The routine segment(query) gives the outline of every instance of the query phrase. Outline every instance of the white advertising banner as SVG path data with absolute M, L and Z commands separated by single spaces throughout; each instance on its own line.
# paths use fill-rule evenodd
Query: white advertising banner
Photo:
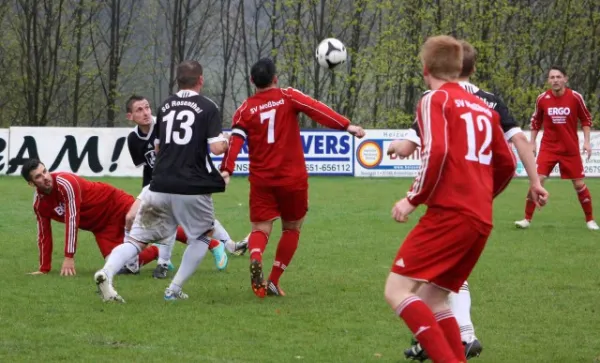
M 6 174 L 8 168 L 9 142 L 9 129 L 0 129 L 0 175 Z
M 70 128 L 48 127 L 10 127 L 9 160 L 6 173 L 18 175 L 25 159 L 30 158 L 38 158 L 45 164 L 49 171 L 68 171 L 83 176 L 142 176 L 142 168 L 135 168 L 127 149 L 126 138 L 132 128 Z
M 368 129 L 364 138 L 355 142 L 356 147 L 355 158 L 355 177 L 414 177 L 418 172 L 420 165 L 420 151 L 418 148 L 410 157 L 403 159 L 388 156 L 386 152 L 390 143 L 394 140 L 404 137 L 409 130 L 396 130 Z

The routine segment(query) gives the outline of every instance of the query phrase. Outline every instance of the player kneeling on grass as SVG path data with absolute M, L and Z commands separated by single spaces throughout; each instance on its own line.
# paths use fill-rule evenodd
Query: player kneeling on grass
M 182 286 L 193 274 L 205 256 L 211 243 L 214 224 L 214 214 L 212 194 L 225 191 L 225 181 L 213 164 L 210 153 L 217 155 L 223 154 L 228 148 L 227 139 L 223 138 L 220 113 L 215 103 L 199 93 L 204 83 L 202 66 L 196 61 L 184 61 L 177 66 L 177 81 L 180 91 L 169 97 L 161 106 L 157 116 L 159 127 L 157 131 L 159 149 L 149 189 L 143 197 L 126 242 L 114 250 L 107 260 L 104 268 L 96 272 L 94 278 L 103 301 L 124 301 L 113 287 L 113 278 L 116 273 L 127 261 L 140 253 L 152 241 L 161 241 L 174 235 L 179 224 L 188 236 L 188 243 L 178 270 L 164 295 L 165 300 L 187 299 L 188 295 L 182 292 Z
M 321 124 L 330 128 L 347 131 L 358 137 L 364 137 L 364 130 L 358 126 L 351 125 L 349 120 L 318 101 L 293 88 L 282 89 L 277 86 L 276 67 L 271 59 L 261 59 L 251 67 L 251 79 L 256 88 L 256 93 L 245 101 L 234 114 L 233 119 L 230 148 L 224 157 L 221 166 L 222 176 L 228 181 L 235 168 L 235 161 L 246 139 L 248 143 L 250 163 L 249 171 L 250 191 L 249 202 L 252 231 L 249 238 L 251 285 L 254 293 L 261 298 L 267 295 L 280 296 L 285 295 L 279 285 L 279 279 L 290 263 L 298 246 L 300 231 L 308 206 L 308 180 L 299 126 L 298 114 L 302 113 Z M 282 218 L 282 234 L 276 250 L 275 259 L 268 281 L 264 281 L 262 261 L 262 256 L 272 230 L 273 221 L 278 218 Z
M 406 324 L 434 362 L 455 363 L 466 361 L 464 348 L 457 322 L 447 302 L 449 291 L 458 292 L 477 262 L 492 229 L 492 200 L 508 185 L 516 169 L 516 163 L 501 129 L 498 114 L 487 107 L 485 103 L 462 88 L 456 81 L 462 70 L 463 51 L 461 44 L 454 38 L 447 36 L 438 36 L 427 39 L 421 51 L 424 78 L 431 91 L 420 100 L 416 110 L 420 133 L 422 165 L 407 197 L 394 204 L 392 215 L 397 222 L 406 222 L 410 214 L 421 204 L 427 205 L 427 210 L 414 229 L 408 234 L 398 252 L 385 286 L 385 299 Z

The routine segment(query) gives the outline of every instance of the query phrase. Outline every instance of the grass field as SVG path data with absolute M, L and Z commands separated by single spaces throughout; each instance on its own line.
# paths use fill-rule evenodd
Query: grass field
M 25 275 L 37 268 L 36 227 L 31 207 L 32 191 L 19 177 L 0 177 L 2 208 L 0 214 L 0 362 L 397 362 L 403 360 L 402 350 L 408 346 L 410 333 L 384 302 L 383 285 L 396 250 L 418 216 L 405 225 L 394 223 L 389 215 L 393 202 L 404 195 L 410 179 L 311 178 L 310 208 L 297 255 L 281 280 L 288 297 L 258 300 L 249 287 L 248 257 L 232 257 L 227 272 L 216 272 L 212 259 L 207 259 L 185 288 L 191 299 L 167 304 L 161 298 L 167 282 L 151 279 L 152 267 L 146 267 L 139 276 L 117 276 L 116 287 L 128 304 L 103 304 L 96 295 L 92 275 L 103 263 L 91 233 L 81 231 L 76 258 L 77 277 L 59 277 L 63 246 L 63 225 L 53 223 L 55 243 L 53 271 L 47 276 Z M 593 362 L 600 357 L 600 234 L 587 231 L 577 198 L 568 182 L 552 180 L 547 184 L 552 200 L 545 210 L 536 214 L 531 230 L 515 230 L 513 220 L 521 219 L 527 183 L 519 179 L 496 201 L 495 228 L 487 248 L 470 280 L 473 300 L 472 312 L 477 334 L 485 349 L 476 362 Z M 248 234 L 246 179 L 234 178 L 227 193 L 215 196 L 217 215 L 236 240 Z M 103 180 L 136 195 L 139 189 L 140 179 L 112 179 Z M 587 180 L 598 210 L 600 206 L 600 180 Z M 274 233 L 265 259 L 270 262 L 280 233 Z M 177 245 L 174 262 L 179 263 L 183 247 Z

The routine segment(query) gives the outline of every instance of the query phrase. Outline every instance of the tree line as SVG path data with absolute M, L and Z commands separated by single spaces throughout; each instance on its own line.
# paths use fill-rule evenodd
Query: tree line
M 277 63 L 280 85 L 294 87 L 329 104 L 338 111 L 366 127 L 383 128 L 404 128 L 413 118 L 415 106 L 424 89 L 418 55 L 420 46 L 429 35 L 448 34 L 470 41 L 478 50 L 478 61 L 473 83 L 502 96 L 517 120 L 526 125 L 532 113 L 536 96 L 544 90 L 547 68 L 554 64 L 563 65 L 569 71 L 569 86 L 582 93 L 596 120 L 600 114 L 600 0 L 592 0 L 262 0 L 8 0 L 0 3 L 0 108 L 0 126 L 126 126 L 124 102 L 133 92 L 148 97 L 154 107 L 176 90 L 175 69 L 180 60 L 197 59 L 205 68 L 205 93 L 220 106 L 225 127 L 238 105 L 253 92 L 248 69 L 259 58 L 269 56 Z M 346 64 L 332 71 L 320 68 L 314 59 L 316 45 L 326 37 L 336 37 L 347 45 L 349 57 Z M 310 120 L 303 120 L 304 127 L 316 127 Z

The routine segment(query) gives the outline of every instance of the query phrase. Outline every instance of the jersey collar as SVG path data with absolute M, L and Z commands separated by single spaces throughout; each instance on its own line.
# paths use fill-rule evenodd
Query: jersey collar
M 181 90 L 176 93 L 177 97 L 184 98 L 190 97 L 197 96 L 200 94 L 192 90 Z
M 139 126 L 136 125 L 134 128 L 134 132 L 135 132 L 139 139 L 144 140 L 148 140 L 153 132 L 154 124 L 155 126 L 156 117 L 154 116 L 152 116 L 152 122 L 150 126 L 150 128 L 148 132 L 145 136 L 141 136 L 141 134 L 139 130 Z
M 479 88 L 473 84 L 467 81 L 460 81 L 459 83 L 462 88 L 473 94 L 479 91 Z

